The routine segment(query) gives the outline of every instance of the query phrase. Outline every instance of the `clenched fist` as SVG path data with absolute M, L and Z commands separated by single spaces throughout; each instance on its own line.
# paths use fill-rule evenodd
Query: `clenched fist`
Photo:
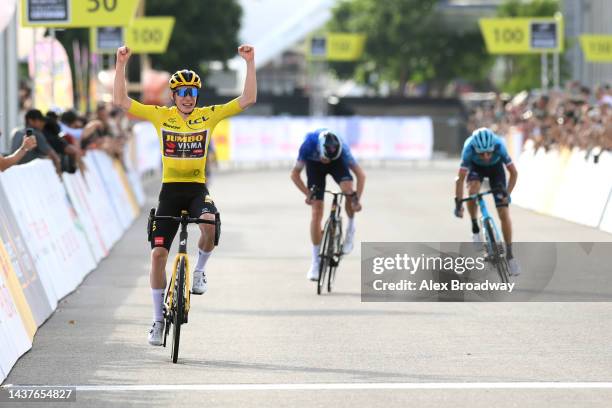
M 128 60 L 131 55 L 131 51 L 127 46 L 123 46 L 119 48 L 118 48 L 116 56 L 117 58 L 117 63 L 120 64 L 126 64 Z
M 242 45 L 238 47 L 238 52 L 241 57 L 246 61 L 249 62 L 254 60 L 254 47 L 250 45 Z

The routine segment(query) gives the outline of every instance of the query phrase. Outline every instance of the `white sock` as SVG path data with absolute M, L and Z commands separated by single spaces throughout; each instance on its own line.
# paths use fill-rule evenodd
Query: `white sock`
M 313 265 L 314 264 L 318 264 L 319 262 L 319 257 L 320 245 L 313 245 L 312 252 Z
M 348 217 L 347 216 L 348 220 L 347 229 L 347 233 L 354 233 L 355 229 L 355 219 L 353 216 L 352 218 Z
M 195 267 L 195 270 L 204 270 L 204 268 L 212 252 L 206 252 L 200 249 L 198 251 L 198 259 L 197 263 Z
M 164 320 L 163 315 L 163 307 L 164 293 L 164 289 L 151 289 L 152 293 L 153 305 L 154 317 L 154 321 L 160 322 Z

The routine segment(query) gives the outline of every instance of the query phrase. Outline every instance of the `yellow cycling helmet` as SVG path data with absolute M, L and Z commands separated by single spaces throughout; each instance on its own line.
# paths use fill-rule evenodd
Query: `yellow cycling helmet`
M 194 86 L 201 89 L 201 80 L 199 76 L 194 71 L 185 69 L 176 72 L 172 75 L 169 81 L 169 85 L 171 90 L 173 90 L 181 86 Z

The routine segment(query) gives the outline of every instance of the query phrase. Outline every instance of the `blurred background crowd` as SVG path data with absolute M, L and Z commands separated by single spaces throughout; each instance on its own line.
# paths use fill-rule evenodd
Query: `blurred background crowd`
M 23 126 L 14 130 L 10 136 L 11 155 L 15 156 L 16 162 L 11 164 L 24 164 L 39 158 L 44 158 L 52 160 L 59 176 L 63 172 L 73 173 L 87 170 L 82 158 L 90 149 L 97 149 L 105 152 L 125 166 L 125 146 L 131 135 L 131 128 L 130 123 L 123 111 L 105 103 L 99 103 L 93 113 L 86 115 L 81 114 L 75 110 L 59 111 L 51 110 L 44 113 L 37 109 L 31 108 L 22 111 L 23 119 Z M 21 107 L 31 106 L 31 102 L 28 97 L 28 93 L 24 91 Z M 34 140 L 27 141 L 28 136 Z
M 598 85 L 594 90 L 575 81 L 569 81 L 564 90 L 544 92 L 521 92 L 513 96 L 503 93 L 494 93 L 488 100 L 472 105 L 469 110 L 468 131 L 484 126 L 489 127 L 499 134 L 506 135 L 514 131 L 523 135 L 523 142 L 532 141 L 534 148 L 556 149 L 564 147 L 570 149 L 577 147 L 597 156 L 603 151 L 612 150 L 612 92 L 609 84 Z

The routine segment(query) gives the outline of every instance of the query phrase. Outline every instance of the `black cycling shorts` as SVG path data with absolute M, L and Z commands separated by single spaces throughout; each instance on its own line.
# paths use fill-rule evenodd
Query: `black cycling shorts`
M 491 166 L 479 166 L 473 163 L 470 166 L 467 181 L 477 181 L 482 182 L 486 176 L 489 180 L 490 188 L 496 193 L 493 194 L 496 207 L 507 207 L 509 203 L 502 203 L 502 201 L 506 195 L 506 190 L 507 188 L 505 171 L 503 162 L 501 161 Z
M 326 175 L 329 173 L 338 184 L 343 181 L 352 181 L 353 179 L 348 165 L 342 160 L 334 160 L 329 163 L 325 163 L 307 160 L 306 163 L 307 183 L 310 190 L 313 186 L 317 186 L 317 191 L 314 197 L 315 200 L 323 200 L 326 183 Z
M 191 218 L 199 218 L 202 214 L 209 213 L 216 214 L 217 210 L 205 184 L 199 183 L 164 183 L 159 194 L 159 201 L 156 213 L 157 216 L 180 216 L 182 210 L 187 210 Z M 153 222 L 151 241 L 151 248 L 159 247 L 163 247 L 169 250 L 178 229 L 179 222 L 162 220 Z

